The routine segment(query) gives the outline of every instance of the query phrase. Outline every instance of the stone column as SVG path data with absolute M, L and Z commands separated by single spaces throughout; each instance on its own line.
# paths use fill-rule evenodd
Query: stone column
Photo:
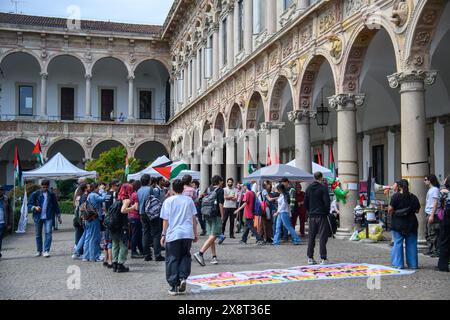
M 338 143 L 338 161 L 339 177 L 343 190 L 349 190 L 346 204 L 340 204 L 341 208 L 340 221 L 340 227 L 336 237 L 342 239 L 348 239 L 352 234 L 354 227 L 354 215 L 353 210 L 357 203 L 359 196 L 359 189 L 358 187 L 359 181 L 358 154 L 356 118 L 356 108 L 363 105 L 365 96 L 361 94 L 354 95 L 352 94 L 339 94 L 329 98 L 329 103 L 331 108 L 337 110 L 337 121 L 338 127 L 337 131 Z
M 85 85 L 86 89 L 85 94 L 85 118 L 88 119 L 92 119 L 91 100 L 91 83 L 92 75 L 88 74 L 86 74 L 85 77 Z
M 387 184 L 392 185 L 395 180 L 395 168 L 396 164 L 395 157 L 395 151 L 396 147 L 395 142 L 395 131 L 391 129 L 389 129 L 387 133 L 388 146 L 388 179 Z
M 244 0 L 244 42 L 245 54 L 249 56 L 252 52 L 253 48 L 253 0 Z
M 43 72 L 41 74 L 40 72 L 41 80 L 41 90 L 40 113 L 39 117 L 42 119 L 46 119 L 48 117 L 47 110 L 47 84 L 48 74 Z
M 277 9 L 277 1 L 273 0 L 268 0 L 270 1 L 266 1 L 265 6 L 266 4 L 266 15 L 265 13 L 266 19 L 266 25 L 268 34 L 271 35 L 277 32 L 277 22 L 278 18 Z
M 212 171 L 211 176 L 213 176 L 217 175 L 221 176 L 222 171 L 223 159 L 223 145 L 220 143 L 215 143 L 213 144 L 212 155 L 213 159 L 212 160 Z
M 219 77 L 220 64 L 219 53 L 219 45 L 220 41 L 219 36 L 219 24 L 216 22 L 213 27 L 213 45 L 212 43 L 213 49 L 213 80 L 217 80 Z
M 134 97 L 134 82 L 135 76 L 133 75 L 128 77 L 129 90 L 128 95 L 128 121 L 132 121 L 135 119 L 134 112 L 134 107 L 133 103 Z
M 197 150 L 196 149 L 193 153 L 192 161 L 191 170 L 195 171 L 199 171 L 200 161 L 201 156 L 199 155 L 202 153 Z
M 192 60 L 192 85 L 191 83 L 192 89 L 192 96 L 194 100 L 197 96 L 198 85 L 197 72 L 197 59 L 195 56 Z
M 261 123 L 260 126 L 262 133 L 265 133 L 265 145 L 264 150 L 265 158 L 263 163 L 267 165 L 268 165 L 268 161 L 269 159 L 268 154 L 270 151 L 270 158 L 272 158 L 271 142 L 271 123 L 269 122 L 264 122 L 266 123 Z M 270 159 L 270 160 L 272 163 L 273 164 L 272 160 Z
M 189 101 L 189 93 L 188 89 L 189 81 L 189 62 L 187 62 L 185 67 L 184 68 L 184 72 L 183 91 L 183 107 L 188 105 Z
M 271 156 L 272 164 L 280 164 L 281 162 L 280 145 L 280 136 L 279 131 L 284 128 L 285 124 L 284 123 L 276 122 L 272 122 L 271 124 L 270 122 L 271 128 L 270 132 L 271 140 L 270 138 L 271 152 Z
M 314 119 L 316 117 L 316 113 L 308 110 L 303 109 L 301 110 L 296 110 L 289 113 L 288 117 L 290 121 L 295 123 L 295 159 L 296 167 L 306 171 L 312 173 L 311 147 L 310 130 L 310 119 Z
M 409 181 L 410 191 L 418 197 L 421 205 L 421 209 L 418 215 L 419 225 L 419 230 L 418 241 L 421 248 L 426 244 L 425 237 L 426 223 L 424 211 L 427 190 L 423 180 L 425 175 L 429 174 L 427 147 L 427 135 L 425 105 L 425 85 L 431 85 L 435 83 L 437 72 L 433 71 L 412 70 L 414 71 L 396 73 L 388 77 L 389 85 L 393 88 L 398 88 L 400 85 L 401 107 L 401 148 L 402 178 Z
M 240 33 L 239 26 L 239 6 L 237 2 L 234 6 L 234 11 L 233 36 L 234 49 L 233 51 L 234 57 L 233 59 L 235 60 L 237 55 L 239 54 L 239 31 Z M 243 41 L 245 40 L 243 39 L 242 39 Z
M 228 69 L 232 69 L 234 66 L 234 43 L 235 45 L 234 36 L 234 4 L 231 4 L 230 6 L 228 15 L 227 20 L 227 31 L 226 29 L 227 35 L 227 63 Z
M 210 182 L 209 165 L 211 162 L 211 149 L 208 147 L 204 147 L 203 150 L 201 157 L 201 161 L 200 166 L 201 176 L 200 187 L 201 192 L 205 191 L 208 187 Z
M 235 155 L 235 137 L 231 135 L 230 135 L 225 138 L 226 152 L 226 177 L 224 177 L 224 179 L 233 178 L 236 182 L 237 176 L 237 171 Z

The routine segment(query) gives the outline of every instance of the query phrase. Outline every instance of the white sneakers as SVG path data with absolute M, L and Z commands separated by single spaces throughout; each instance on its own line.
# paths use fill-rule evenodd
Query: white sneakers
M 324 260 L 322 259 L 320 263 L 320 265 L 328 265 L 329 263 L 329 261 L 328 260 Z
M 51 257 L 50 256 L 49 252 L 44 252 L 43 255 L 43 257 L 47 258 Z
M 308 265 L 317 265 L 317 262 L 313 259 L 308 258 Z M 328 265 L 329 263 L 329 261 L 327 260 L 322 259 L 320 263 L 320 265 Z
M 34 256 L 37 257 L 39 257 L 43 254 L 41 252 L 37 252 Z

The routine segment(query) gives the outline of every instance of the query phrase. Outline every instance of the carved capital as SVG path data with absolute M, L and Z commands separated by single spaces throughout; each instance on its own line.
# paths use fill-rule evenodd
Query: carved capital
M 282 129 L 285 127 L 285 123 L 279 122 L 266 122 L 260 124 L 261 130 L 265 131 L 278 130 Z
M 315 119 L 317 116 L 317 112 L 308 110 L 307 109 L 303 109 L 301 110 L 295 110 L 291 112 L 288 113 L 288 117 L 289 121 L 293 122 L 297 122 L 299 123 L 303 122 L 308 121 L 311 119 Z
M 431 86 L 436 82 L 437 71 L 431 70 L 432 71 L 417 70 L 413 70 L 408 72 L 401 72 L 393 74 L 388 77 L 389 84 L 391 88 L 397 88 L 401 84 L 407 82 L 418 82 L 423 81 L 425 85 Z
M 47 80 L 48 78 L 48 73 L 44 72 L 41 72 L 40 75 L 43 80 Z
M 91 80 L 92 79 L 92 75 L 90 74 L 85 74 L 85 79 L 87 80 Z
M 355 108 L 363 105 L 365 99 L 365 95 L 363 94 L 338 94 L 328 98 L 329 104 L 332 109 L 347 109 L 351 107 Z

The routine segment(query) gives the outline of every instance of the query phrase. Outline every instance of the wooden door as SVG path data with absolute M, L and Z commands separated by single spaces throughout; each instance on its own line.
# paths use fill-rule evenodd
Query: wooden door
M 74 115 L 75 89 L 73 88 L 61 88 L 61 120 L 74 120 Z
M 110 89 L 102 89 L 101 92 L 101 120 L 104 121 L 114 121 L 113 116 L 112 114 L 114 110 L 114 90 Z
M 152 119 L 152 92 L 150 91 L 140 91 L 140 98 L 139 96 L 140 102 L 140 119 Z

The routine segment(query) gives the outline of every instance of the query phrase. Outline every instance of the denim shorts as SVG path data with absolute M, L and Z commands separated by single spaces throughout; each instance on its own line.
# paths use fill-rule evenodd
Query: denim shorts
M 110 236 L 110 233 L 108 229 L 105 230 L 107 231 L 102 232 L 102 237 L 101 246 L 103 250 L 107 250 L 112 249 L 112 240 Z

